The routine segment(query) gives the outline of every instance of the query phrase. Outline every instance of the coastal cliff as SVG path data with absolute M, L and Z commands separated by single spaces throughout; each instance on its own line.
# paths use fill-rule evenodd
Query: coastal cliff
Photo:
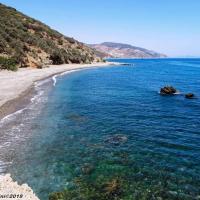
M 95 51 L 89 47 L 78 41 L 72 38 L 65 36 L 58 32 L 52 29 L 48 26 L 41 22 L 27 16 L 13 8 L 4 5 L 0 3 L 0 69 L 8 69 L 15 70 L 19 67 L 36 67 L 40 68 L 45 65 L 52 64 L 77 63 L 89 63 L 101 60 L 98 56 L 95 55 Z
M 150 50 L 143 48 L 134 46 L 127 44 L 118 43 L 108 42 L 103 42 L 105 43 L 98 44 L 94 44 L 88 45 L 93 48 L 97 51 L 102 52 L 103 57 L 118 58 L 163 58 L 167 57 L 166 55 Z

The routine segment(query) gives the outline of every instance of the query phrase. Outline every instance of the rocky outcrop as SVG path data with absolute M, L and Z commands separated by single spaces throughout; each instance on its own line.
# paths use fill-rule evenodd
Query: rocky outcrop
M 2 176 L 0 176 L 0 199 L 7 200 L 13 199 L 28 200 L 39 200 L 39 198 L 35 195 L 30 187 L 26 184 L 20 185 L 16 182 L 14 182 L 9 174 Z
M 176 93 L 177 93 L 177 91 L 174 87 L 170 86 L 166 86 L 160 89 L 160 94 L 163 95 L 172 95 Z
M 185 93 L 185 98 L 190 99 L 194 98 L 196 96 L 192 93 L 187 93 L 186 95 Z

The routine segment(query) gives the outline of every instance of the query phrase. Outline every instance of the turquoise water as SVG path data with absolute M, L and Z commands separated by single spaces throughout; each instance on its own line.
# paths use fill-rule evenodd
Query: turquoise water
M 27 182 L 42 200 L 48 199 L 49 193 L 60 191 L 64 189 L 71 191 L 70 195 L 75 199 L 184 199 L 200 199 L 200 194 L 200 73 L 200 59 L 154 59 L 150 60 L 117 60 L 122 62 L 133 63 L 133 66 L 119 66 L 84 70 L 58 77 L 56 86 L 52 87 L 51 81 L 45 85 L 49 93 L 45 94 L 48 99 L 34 106 L 41 111 L 23 125 L 20 135 L 29 135 L 15 147 L 9 147 L 12 153 L 8 154 L 4 160 L 9 162 L 6 172 L 11 173 L 20 183 Z M 166 85 L 172 85 L 179 90 L 182 94 L 171 96 L 160 96 L 158 92 L 161 87 Z M 194 92 L 199 98 L 191 99 L 185 99 L 183 93 Z M 21 123 L 25 117 L 30 115 L 28 111 L 19 116 L 17 123 Z M 101 198 L 89 193 L 104 193 L 108 195 Z

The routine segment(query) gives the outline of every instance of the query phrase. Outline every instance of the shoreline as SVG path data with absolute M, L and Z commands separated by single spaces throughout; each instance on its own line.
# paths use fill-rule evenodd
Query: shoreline
M 74 64 L 54 65 L 41 69 L 37 69 L 25 68 L 20 69 L 16 72 L 4 71 L 0 71 L 0 86 L 1 84 L 0 91 L 0 121 L 11 114 L 23 109 L 30 101 L 36 92 L 34 86 L 35 83 L 55 76 L 58 76 L 71 71 L 76 71 L 86 69 L 90 69 L 100 67 L 104 67 L 120 65 L 117 63 L 107 62 L 105 63 L 83 64 Z
M 4 71 L 0 71 L 0 122 L 4 123 L 4 119 L 8 118 L 12 115 L 16 113 L 20 112 L 25 109 L 28 104 L 31 103 L 32 99 L 37 95 L 37 90 L 35 86 L 38 82 L 49 79 L 51 78 L 54 86 L 55 86 L 56 82 L 53 77 L 61 76 L 69 73 L 81 70 L 89 69 L 93 69 L 103 67 L 116 66 L 120 64 L 118 63 L 107 62 L 107 63 L 83 64 L 70 64 L 55 66 L 49 66 L 48 68 L 40 69 L 29 69 L 31 68 L 20 69 L 16 72 Z M 6 195 L 9 194 L 21 194 L 24 196 L 20 199 L 28 200 L 26 199 L 35 200 L 40 200 L 34 193 L 32 189 L 26 184 L 20 185 L 12 179 L 10 174 L 0 173 L 0 189 L 1 195 L 5 196 L 5 199 L 8 199 Z

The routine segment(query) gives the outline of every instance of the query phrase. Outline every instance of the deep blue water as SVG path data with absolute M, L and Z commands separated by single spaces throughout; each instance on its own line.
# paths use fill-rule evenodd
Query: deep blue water
M 57 78 L 57 83 L 55 87 L 49 86 L 48 100 L 40 106 L 40 113 L 28 123 L 23 131 L 31 133 L 13 152 L 12 162 L 7 169 L 20 183 L 27 182 L 41 199 L 47 199 L 49 193 L 65 189 L 74 190 L 78 193 L 86 188 L 99 188 L 96 183 L 108 183 L 115 179 L 119 180 L 121 189 L 119 199 L 198 199 L 200 195 L 200 74 L 200 59 L 149 59 L 147 60 L 116 60 L 122 62 L 133 63 L 133 66 L 118 66 L 78 71 Z M 179 90 L 182 94 L 171 96 L 159 96 L 159 89 L 166 85 L 172 85 Z M 183 94 L 189 92 L 196 94 L 197 98 L 189 100 L 184 98 Z M 82 183 L 76 186 L 77 179 Z

